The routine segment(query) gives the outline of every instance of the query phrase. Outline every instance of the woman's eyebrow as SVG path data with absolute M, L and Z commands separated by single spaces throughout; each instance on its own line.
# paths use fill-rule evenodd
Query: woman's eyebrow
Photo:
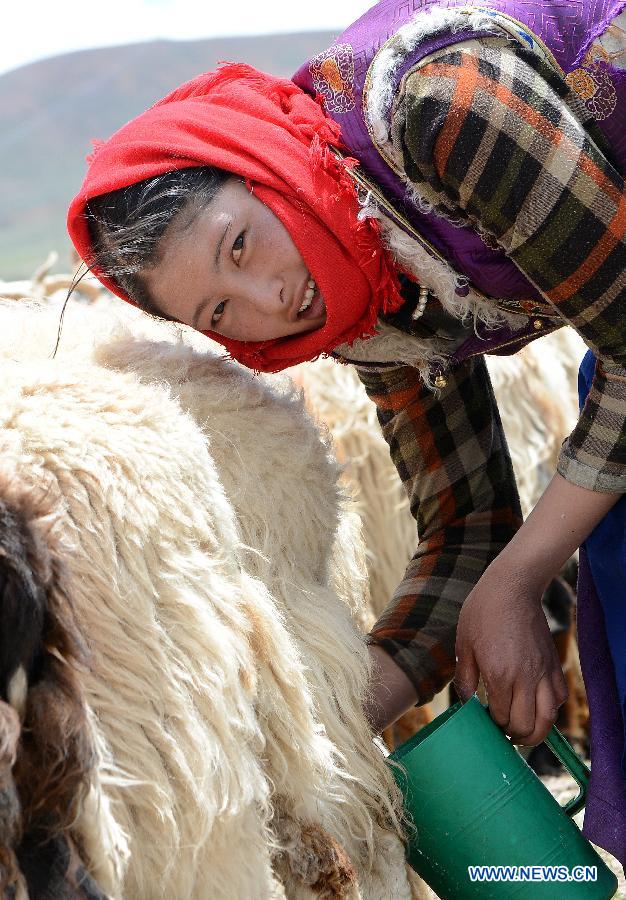
M 217 244 L 214 259 L 214 268 L 217 274 L 219 270 L 221 251 L 222 247 L 227 234 L 232 224 L 232 219 L 227 222 L 227 224 Z M 211 301 L 211 297 L 207 297 L 199 303 L 192 317 L 192 327 L 196 329 L 201 315 L 207 306 Z
M 199 319 L 202 313 L 207 306 L 210 302 L 212 298 L 206 298 L 200 302 L 193 315 L 191 324 L 193 328 L 197 329 Z
M 232 224 L 232 219 L 228 221 L 228 222 L 217 244 L 216 249 L 214 260 L 214 267 L 217 273 L 219 271 L 219 267 L 221 251 L 223 243 L 228 232 Z

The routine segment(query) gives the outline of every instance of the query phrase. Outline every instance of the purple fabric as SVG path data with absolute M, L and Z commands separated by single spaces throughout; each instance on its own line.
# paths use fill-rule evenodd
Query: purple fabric
M 531 316 L 527 325 L 520 329 L 514 330 L 507 325 L 500 325 L 495 329 L 480 322 L 476 322 L 474 334 L 463 342 L 456 352 L 450 356 L 447 366 L 454 367 L 470 357 L 481 354 L 498 355 L 511 355 L 516 353 L 531 341 L 548 334 L 557 328 L 561 328 L 564 323 L 559 321 L 542 320 L 543 324 L 540 330 L 536 329 L 534 322 L 536 318 Z
M 310 63 L 305 63 L 294 76 L 294 81 L 307 91 L 315 94 L 321 87 L 326 109 L 341 126 L 344 143 L 394 204 L 398 205 L 409 220 L 459 272 L 464 273 L 483 293 L 510 299 L 526 298 L 537 299 L 541 296 L 502 251 L 488 248 L 478 234 L 471 228 L 458 228 L 432 213 L 423 213 L 405 199 L 406 187 L 382 158 L 371 141 L 362 110 L 364 86 L 370 63 L 382 44 L 416 14 L 432 4 L 428 2 L 414 9 L 412 4 L 382 0 L 346 30 L 334 43 L 339 52 L 329 51 L 329 59 L 336 61 L 344 83 L 350 83 L 352 100 L 334 96 L 331 88 L 324 92 L 323 82 L 316 78 L 315 60 L 319 60 L 326 55 L 321 53 Z M 425 55 L 461 39 L 460 35 L 445 32 L 421 43 L 403 62 L 393 76 L 397 85 L 405 73 Z M 466 31 L 461 37 L 477 36 L 477 32 Z
M 626 72 L 622 70 L 617 70 L 609 65 L 600 67 L 610 74 L 610 79 L 617 94 L 617 110 L 621 111 L 621 115 L 615 114 L 598 123 L 600 127 L 611 146 L 615 162 L 622 173 L 626 172 Z
M 306 91 L 323 96 L 326 109 L 341 126 L 344 143 L 394 205 L 398 206 L 417 230 L 461 273 L 467 276 L 478 289 L 489 296 L 507 299 L 538 300 L 541 296 L 503 251 L 488 247 L 472 228 L 457 228 L 436 215 L 423 213 L 413 204 L 407 201 L 405 185 L 381 157 L 370 137 L 363 112 L 363 93 L 372 60 L 384 42 L 418 14 L 434 6 L 446 8 L 475 6 L 503 12 L 518 20 L 546 44 L 564 71 L 569 72 L 576 68 L 593 40 L 626 5 L 625 0 L 460 0 L 381 0 L 337 38 L 331 47 L 303 65 L 294 76 L 294 81 Z M 598 123 L 611 143 L 615 162 L 626 172 L 626 77 L 621 73 L 612 73 L 611 78 L 618 98 L 614 112 Z M 521 340 L 513 342 L 509 329 L 479 329 L 478 348 L 469 344 L 462 346 L 457 362 L 475 352 L 513 352 L 538 335 L 531 322 L 525 330 L 514 335 Z M 467 30 L 462 32 L 445 31 L 424 40 L 408 55 L 394 74 L 396 86 L 407 71 L 429 53 L 463 39 L 487 33 Z
M 623 724 L 613 664 L 606 632 L 603 609 L 595 587 L 585 549 L 581 547 L 577 603 L 577 622 L 579 654 L 591 715 L 591 775 L 585 813 L 583 832 L 587 838 L 613 855 L 626 868 L 626 785 L 621 772 L 621 760 L 624 747 Z

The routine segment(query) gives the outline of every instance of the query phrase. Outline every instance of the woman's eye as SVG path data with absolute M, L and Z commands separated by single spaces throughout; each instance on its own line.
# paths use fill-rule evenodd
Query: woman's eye
M 222 301 L 216 306 L 211 319 L 211 325 L 215 326 L 219 321 L 224 312 L 227 301 Z
M 245 232 L 241 232 L 233 243 L 232 252 L 233 259 L 237 265 L 238 264 L 242 253 L 244 248 L 245 238 Z

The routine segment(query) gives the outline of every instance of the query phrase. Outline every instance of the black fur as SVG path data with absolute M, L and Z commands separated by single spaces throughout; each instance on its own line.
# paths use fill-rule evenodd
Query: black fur
M 32 545 L 32 537 L 28 532 L 28 526 L 13 509 L 0 498 L 0 697 L 8 702 L 8 686 L 17 669 L 22 665 L 25 669 L 29 685 L 36 681 L 41 660 L 40 652 L 45 610 L 45 589 L 35 580 L 28 556 L 28 547 Z

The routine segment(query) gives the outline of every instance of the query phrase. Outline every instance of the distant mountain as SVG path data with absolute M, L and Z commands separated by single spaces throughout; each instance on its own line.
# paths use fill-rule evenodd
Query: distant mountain
M 219 61 L 244 61 L 277 75 L 290 76 L 304 60 L 329 45 L 335 35 L 324 32 L 192 41 L 160 41 L 76 52 L 33 63 L 0 76 L 0 281 L 28 277 L 53 248 L 61 254 L 56 270 L 69 271 L 69 242 L 64 228 L 67 204 L 79 187 L 93 139 L 104 139 L 177 85 L 212 67 Z

